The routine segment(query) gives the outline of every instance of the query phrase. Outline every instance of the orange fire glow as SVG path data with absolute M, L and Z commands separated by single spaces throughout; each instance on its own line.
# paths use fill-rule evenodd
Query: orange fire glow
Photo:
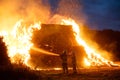
M 73 20 L 71 19 L 66 19 L 68 20 L 64 19 L 62 20 L 62 24 L 68 25 L 72 25 L 73 30 L 74 34 L 75 37 L 78 44 L 84 47 L 85 50 L 87 54 L 87 56 L 88 57 L 84 58 L 84 62 L 85 66 L 98 66 L 109 65 L 107 66 L 116 65 L 114 64 L 113 63 L 113 62 L 106 59 L 101 56 L 99 52 L 98 54 L 98 50 L 97 52 L 94 48 L 89 47 L 91 46 L 87 44 L 84 39 L 83 40 L 80 34 L 81 32 L 80 33 L 80 28 L 78 24 Z M 82 25 L 83 24 L 79 25 L 82 26 Z
M 29 26 L 30 27 L 28 27 L 24 25 L 22 25 L 23 20 L 19 20 L 15 25 L 12 32 L 10 33 L 3 31 L 0 33 L 1 36 L 3 36 L 4 40 L 2 40 L 6 43 L 8 50 L 8 56 L 10 57 L 11 63 L 22 63 L 28 66 L 29 66 L 28 61 L 30 58 L 29 49 L 30 51 L 30 49 L 33 45 L 33 43 L 31 41 L 32 38 L 31 38 L 33 34 L 32 33 L 34 29 L 39 29 L 41 28 L 40 24 L 42 23 L 39 22 Z
M 28 62 L 30 58 L 29 50 L 32 48 L 32 46 L 34 50 L 41 51 L 47 54 L 58 56 L 59 55 L 53 54 L 55 53 L 50 53 L 48 52 L 34 47 L 33 46 L 33 43 L 31 42 L 33 34 L 34 29 L 36 29 L 40 30 L 41 28 L 41 23 L 39 22 L 32 24 L 34 25 L 27 26 L 22 24 L 23 20 L 19 20 L 15 25 L 12 31 L 11 32 L 11 33 L 6 32 L 8 31 L 2 31 L 1 30 L 0 35 L 3 36 L 4 40 L 2 40 L 6 43 L 8 50 L 8 56 L 10 57 L 11 63 L 17 63 L 21 62 L 30 67 L 31 67 L 29 63 Z M 67 25 L 72 25 L 73 30 L 74 34 L 75 37 L 78 44 L 84 47 L 85 50 L 87 54 L 87 57 L 83 60 L 86 66 L 98 66 L 107 65 L 109 66 L 114 65 L 113 62 L 106 59 L 101 56 L 95 49 L 90 47 L 91 46 L 87 44 L 84 39 L 83 40 L 80 34 L 80 28 L 78 24 L 76 24 L 76 22 L 74 20 L 70 19 L 62 19 L 60 23 L 62 22 L 62 24 Z

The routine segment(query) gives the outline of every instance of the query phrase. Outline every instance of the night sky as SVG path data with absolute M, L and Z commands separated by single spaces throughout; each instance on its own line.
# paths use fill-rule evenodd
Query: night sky
M 51 9 L 53 13 L 53 14 L 58 13 L 57 10 L 58 10 L 58 6 L 61 1 L 64 1 L 63 8 L 67 8 L 71 10 L 73 12 L 73 16 L 76 16 L 78 20 L 80 18 L 82 17 L 80 16 L 84 16 L 85 21 L 90 28 L 93 29 L 107 29 L 120 30 L 120 0 L 49 0 L 50 6 L 51 4 Z M 77 7 L 70 8 L 65 4 L 69 3 L 71 5 L 78 5 L 79 3 L 79 7 L 75 8 Z M 77 4 L 73 2 L 78 1 Z M 81 11 L 82 13 L 84 15 L 81 15 Z

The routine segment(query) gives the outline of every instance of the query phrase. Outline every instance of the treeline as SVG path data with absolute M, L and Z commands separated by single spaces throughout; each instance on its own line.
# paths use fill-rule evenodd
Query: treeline
M 104 30 L 102 31 L 97 31 L 96 36 L 95 34 L 94 40 L 104 49 L 108 51 L 113 53 L 114 56 L 115 54 L 116 60 L 120 60 L 120 32 L 118 31 L 108 30 Z
M 116 31 L 109 29 L 105 29 L 107 30 L 87 30 L 88 33 L 86 34 L 91 34 L 91 36 L 92 34 L 91 39 L 99 45 L 101 49 L 105 50 L 113 54 L 115 58 L 114 59 L 115 61 L 119 61 L 120 59 L 120 31 Z

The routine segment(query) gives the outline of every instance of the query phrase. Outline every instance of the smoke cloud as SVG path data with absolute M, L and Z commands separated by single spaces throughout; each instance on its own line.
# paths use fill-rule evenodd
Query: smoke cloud
M 58 3 L 57 13 L 64 16 L 69 17 L 77 21 L 77 22 L 81 22 L 84 23 L 85 21 L 85 17 L 82 11 L 82 6 L 78 0 L 60 0 L 59 5 Z M 78 16 L 79 16 L 79 17 L 78 18 Z
M 77 1 L 79 0 L 62 0 L 58 1 L 57 5 L 55 9 L 56 9 L 56 12 L 53 14 L 52 14 L 54 10 L 53 11 L 52 6 L 54 2 L 55 1 L 43 0 L 0 0 L 0 6 L 1 4 L 0 9 L 0 31 L 3 30 L 11 31 L 13 27 L 18 20 L 22 19 L 26 22 L 29 23 L 33 22 L 40 21 L 43 23 L 56 23 L 56 15 L 58 19 L 59 17 L 64 18 L 61 16 L 69 17 L 80 22 L 83 22 L 83 24 L 85 20 L 84 16 L 85 17 L 82 13 L 81 10 L 81 6 L 79 2 Z M 78 17 L 78 15 L 81 15 L 81 17 Z M 52 5 L 49 4 L 51 3 Z
M 0 0 L 0 6 L 1 4 L 0 9 L 0 30 L 6 30 L 11 31 L 15 23 L 20 19 L 22 19 L 26 21 L 27 22 L 31 22 L 38 21 L 38 20 L 42 22 L 44 22 L 49 18 L 50 14 L 50 9 L 49 4 L 43 4 L 41 0 Z

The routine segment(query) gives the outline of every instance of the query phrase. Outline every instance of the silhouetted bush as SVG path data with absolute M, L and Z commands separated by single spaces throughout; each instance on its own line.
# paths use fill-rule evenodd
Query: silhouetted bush
M 26 66 L 22 64 L 12 64 L 11 65 L 10 60 L 7 53 L 7 46 L 6 46 L 4 41 L 3 43 L 3 37 L 0 37 L 0 80 L 43 80 L 40 74 L 38 76 L 34 70 L 32 70 Z
M 7 48 L 5 44 L 5 42 L 3 42 L 3 37 L 0 37 L 0 66 L 5 66 L 10 64 L 10 62 L 7 52 Z
M 10 67 L 9 69 L 9 67 L 1 69 L 0 72 L 0 80 L 39 80 L 40 77 L 41 79 L 42 80 L 42 78 L 40 74 L 38 76 L 34 70 L 32 70 L 29 68 L 25 66 L 15 65 L 12 66 L 14 67 Z

